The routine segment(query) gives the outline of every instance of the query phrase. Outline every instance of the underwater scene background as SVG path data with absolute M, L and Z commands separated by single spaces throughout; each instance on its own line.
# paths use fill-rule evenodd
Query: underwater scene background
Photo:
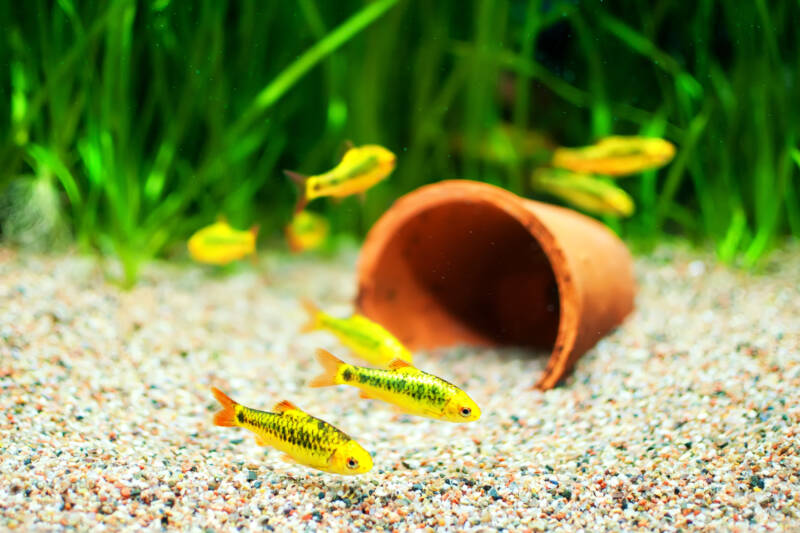
M 119 0 L 105 2 L 62 0 L 0 3 L 4 32 L 0 44 L 0 209 L 3 240 L 45 250 L 71 243 L 121 260 L 129 282 L 147 258 L 185 254 L 186 239 L 222 214 L 239 229 L 260 223 L 262 240 L 276 243 L 291 216 L 296 191 L 280 170 L 292 169 L 311 174 L 334 167 L 346 142 L 384 145 L 398 155 L 393 176 L 369 191 L 363 204 L 351 197 L 339 205 L 318 201 L 311 209 L 325 214 L 335 235 L 360 237 L 397 197 L 423 184 L 455 177 L 497 184 L 516 193 L 556 203 L 561 200 L 531 189 L 531 172 L 549 160 L 554 146 L 584 146 L 611 135 L 664 137 L 678 147 L 675 158 L 668 166 L 617 182 L 635 201 L 636 211 L 629 219 L 606 214 L 602 220 L 635 246 L 648 248 L 669 234 L 713 243 L 721 259 L 753 266 L 784 235 L 800 236 L 799 148 L 800 4 L 794 1 L 725 2 L 504 0 L 415 2 L 394 0 L 318 2 Z
M 79 530 L 236 531 L 800 531 L 800 41 L 798 0 L 7 0 L 0 10 L 0 531 Z

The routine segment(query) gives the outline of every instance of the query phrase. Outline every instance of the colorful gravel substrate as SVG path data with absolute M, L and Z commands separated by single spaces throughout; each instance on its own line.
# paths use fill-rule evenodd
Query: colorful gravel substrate
M 305 318 L 298 299 L 308 296 L 333 313 L 347 314 L 354 294 L 354 252 L 330 261 L 270 257 L 266 276 L 246 267 L 229 278 L 196 267 L 155 266 L 130 293 L 109 286 L 91 261 L 70 256 L 50 258 L 0 252 L 0 530 L 110 529 L 253 530 L 400 530 L 422 528 L 470 530 L 604 530 L 800 530 L 800 247 L 773 253 L 762 274 L 752 275 L 716 265 L 710 255 L 665 247 L 636 262 L 639 291 L 635 315 L 578 362 L 577 371 L 554 391 L 530 390 L 546 359 L 523 351 L 457 348 L 417 354 L 417 366 L 463 386 L 482 407 L 483 417 L 476 423 L 458 425 L 401 415 L 385 404 L 360 399 L 352 388 L 309 389 L 304 383 L 319 372 L 313 350 L 321 346 L 347 359 L 349 354 L 327 333 L 297 334 Z M 283 398 L 347 431 L 374 454 L 374 471 L 359 477 L 339 477 L 284 463 L 278 452 L 260 448 L 245 429 L 213 427 L 210 419 L 217 406 L 207 387 L 214 384 L 248 406 L 267 409 Z

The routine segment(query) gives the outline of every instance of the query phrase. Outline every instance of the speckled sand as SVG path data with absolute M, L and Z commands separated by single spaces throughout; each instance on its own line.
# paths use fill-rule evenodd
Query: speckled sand
M 334 312 L 347 313 L 354 290 L 354 252 L 329 263 L 271 258 L 268 279 L 245 266 L 239 274 L 224 279 L 203 269 L 160 266 L 147 270 L 139 287 L 126 293 L 106 284 L 92 262 L 76 257 L 45 258 L 0 251 L 0 529 L 121 528 L 230 530 L 403 529 L 429 526 L 435 529 L 681 529 L 798 530 L 800 518 L 800 247 L 772 255 L 765 274 L 753 277 L 715 265 L 711 257 L 668 247 L 637 261 L 638 311 L 578 363 L 577 371 L 561 387 L 545 393 L 529 389 L 545 360 L 519 351 L 453 349 L 418 355 L 418 366 L 463 385 L 484 409 L 481 421 L 461 426 L 398 415 L 385 404 L 362 400 L 349 388 L 309 389 L 303 384 L 318 372 L 312 349 L 320 346 L 346 354 L 326 333 L 299 336 L 297 330 L 304 319 L 297 297 L 310 296 Z M 374 453 L 375 470 L 361 477 L 338 477 L 283 463 L 276 452 L 257 447 L 251 434 L 238 428 L 216 428 L 209 422 L 216 407 L 207 386 L 215 384 L 246 405 L 267 408 L 284 398 L 344 429 Z

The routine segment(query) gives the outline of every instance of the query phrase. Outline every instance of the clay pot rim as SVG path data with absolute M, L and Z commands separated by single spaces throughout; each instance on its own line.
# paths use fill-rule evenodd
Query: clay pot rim
M 559 299 L 559 318 L 557 335 L 552 350 L 549 367 L 538 384 L 540 388 L 551 388 L 562 374 L 578 334 L 578 318 L 581 313 L 581 303 L 569 263 L 563 250 L 553 235 L 534 213 L 525 207 L 526 199 L 496 186 L 481 182 L 466 180 L 445 180 L 432 184 L 423 186 L 401 197 L 369 231 L 358 264 L 358 279 L 365 279 L 366 265 L 377 265 L 379 257 L 374 257 L 384 249 L 384 242 L 379 239 L 370 239 L 375 234 L 394 235 L 413 217 L 423 212 L 448 203 L 484 203 L 502 211 L 511 217 L 526 229 L 536 241 L 546 256 L 556 281 Z M 359 288 L 359 300 L 363 293 Z M 357 306 L 362 307 L 357 300 Z

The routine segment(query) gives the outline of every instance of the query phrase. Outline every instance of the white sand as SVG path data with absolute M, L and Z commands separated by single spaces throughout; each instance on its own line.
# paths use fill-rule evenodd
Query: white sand
M 333 312 L 348 313 L 354 290 L 353 253 L 329 263 L 311 260 L 273 260 L 269 282 L 251 270 L 224 279 L 205 270 L 161 266 L 147 272 L 139 286 L 127 294 L 106 284 L 90 261 L 71 257 L 47 258 L 0 253 L 0 529 L 86 529 L 100 523 L 110 528 L 282 530 L 447 528 L 467 530 L 528 529 L 750 529 L 798 530 L 800 517 L 800 248 L 773 254 L 765 275 L 751 276 L 714 265 L 709 256 L 666 248 L 636 263 L 640 287 L 637 313 L 580 361 L 576 371 L 560 388 L 544 393 L 530 389 L 545 360 L 519 351 L 456 349 L 418 355 L 418 366 L 463 386 L 483 408 L 482 420 L 464 426 L 398 415 L 387 405 L 361 399 L 349 388 L 309 389 L 303 384 L 318 372 L 312 351 L 319 345 L 345 357 L 347 353 L 328 334 L 297 335 L 304 318 L 297 298 L 308 295 Z M 207 388 L 213 383 L 247 406 L 266 409 L 284 398 L 348 432 L 374 454 L 375 470 L 361 477 L 338 477 L 283 463 L 278 452 L 257 447 L 251 434 L 237 428 L 216 428 L 209 422 L 216 405 Z

